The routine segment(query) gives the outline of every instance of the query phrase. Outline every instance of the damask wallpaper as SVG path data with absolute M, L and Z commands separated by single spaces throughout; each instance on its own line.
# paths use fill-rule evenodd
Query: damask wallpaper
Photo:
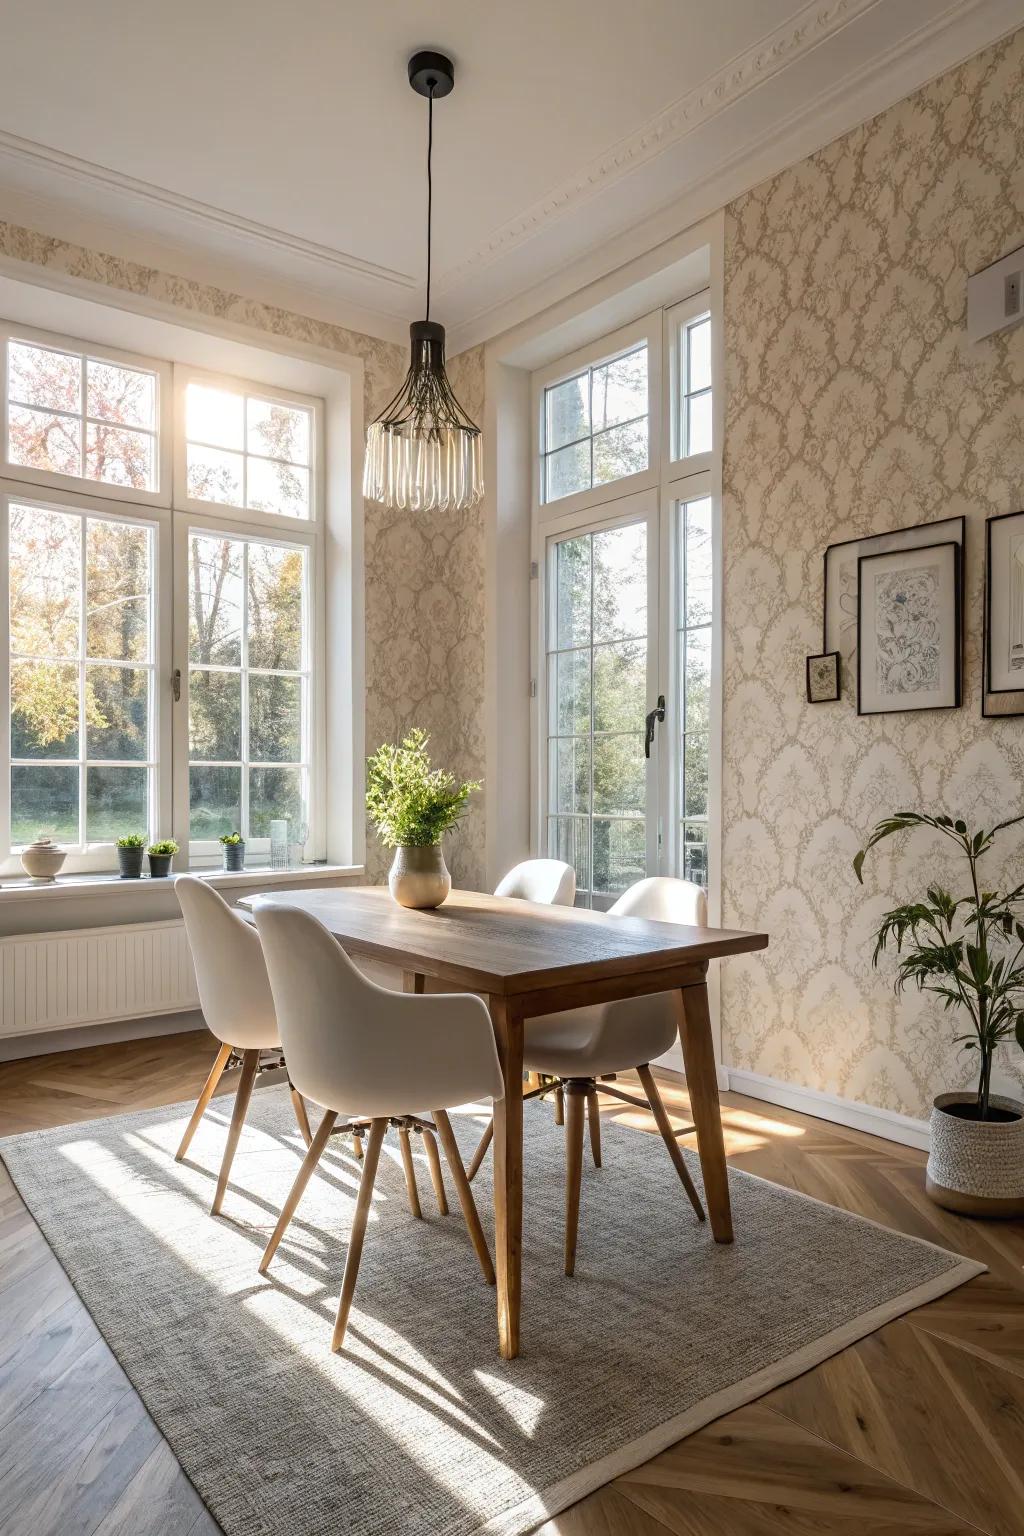
M 984 519 L 1024 507 L 1024 326 L 972 346 L 966 341 L 966 277 L 1024 241 L 1024 37 L 1022 31 L 735 202 L 726 212 L 725 316 L 728 395 L 724 471 L 724 923 L 769 931 L 768 954 L 731 961 L 722 971 L 726 1062 L 773 1077 L 915 1116 L 926 1116 L 934 1093 L 970 1080 L 969 1063 L 953 1050 L 951 1024 L 930 1001 L 893 998 L 891 962 L 871 970 L 869 933 L 885 908 L 921 889 L 928 876 L 963 883 L 947 854 L 923 836 L 870 855 L 861 889 L 850 862 L 881 814 L 903 807 L 945 811 L 985 825 L 1024 810 L 1024 719 L 985 721 L 980 716 Z M 961 709 L 859 717 L 848 666 L 839 703 L 805 703 L 804 657 L 821 649 L 823 551 L 830 542 L 959 514 L 967 516 L 965 675 Z M 1021 839 L 988 867 L 989 881 L 1022 879 Z
M 418 724 L 431 732 L 436 757 L 465 777 L 483 778 L 483 510 L 424 519 L 367 504 L 365 510 L 366 612 L 366 739 L 368 750 Z M 184 310 L 361 357 L 365 367 L 364 408 L 369 421 L 397 389 L 409 361 L 406 348 L 116 257 L 67 243 L 0 221 L 0 254 L 129 292 L 155 298 Z M 477 796 L 472 815 L 450 840 L 449 861 L 458 884 L 479 886 L 484 870 L 482 796 Z M 479 348 L 452 361 L 451 379 L 475 419 L 483 419 L 483 358 Z M 377 880 L 385 875 L 390 858 L 367 829 L 367 863 L 370 878 Z

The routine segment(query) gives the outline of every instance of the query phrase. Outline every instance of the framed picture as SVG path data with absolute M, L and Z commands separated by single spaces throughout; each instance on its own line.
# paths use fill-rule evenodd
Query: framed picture
M 962 547 L 953 541 L 915 548 L 860 556 L 858 560 L 858 612 L 857 639 L 858 715 L 958 707 L 961 701 Z
M 1024 630 L 1024 511 L 990 518 L 986 521 L 985 623 L 985 692 L 983 698 L 983 713 L 993 716 L 1024 713 Z
M 878 554 L 954 541 L 961 546 L 961 580 L 963 580 L 963 550 L 966 538 L 966 517 L 960 516 L 832 544 L 826 549 L 824 557 L 823 620 L 823 653 L 839 652 L 843 664 L 849 668 L 848 677 L 856 675 L 858 604 L 858 560 L 863 555 Z
M 810 704 L 835 701 L 840 698 L 840 658 L 837 652 L 807 656 L 806 663 L 806 683 L 807 699 Z

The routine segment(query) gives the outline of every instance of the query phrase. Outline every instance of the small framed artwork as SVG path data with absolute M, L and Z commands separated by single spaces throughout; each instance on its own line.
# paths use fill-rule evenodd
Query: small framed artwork
M 808 656 L 806 660 L 806 681 L 807 701 L 812 704 L 839 700 L 840 694 L 840 658 L 838 652 L 829 652 L 821 654 Z
M 1024 713 L 1024 511 L 989 518 L 986 522 L 985 629 L 985 690 L 983 696 L 983 714 L 987 717 L 1012 716 Z
M 858 715 L 959 707 L 961 701 L 962 549 L 958 542 L 946 542 L 907 550 L 861 555 L 858 560 L 858 610 L 857 641 Z

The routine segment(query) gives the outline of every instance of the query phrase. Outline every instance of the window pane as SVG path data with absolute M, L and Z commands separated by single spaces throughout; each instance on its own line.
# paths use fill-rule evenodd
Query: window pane
M 556 546 L 556 601 L 555 644 L 559 650 L 589 643 L 591 632 L 591 541 L 588 535 L 579 538 L 563 540 Z
M 702 733 L 686 735 L 683 739 L 683 817 L 706 817 L 708 813 L 708 770 L 709 758 L 708 737 Z
M 591 392 L 594 434 L 619 423 L 647 417 L 648 409 L 647 374 L 647 350 L 646 345 L 622 357 L 613 360 L 593 370 Z
M 686 392 L 691 393 L 711 388 L 711 322 L 708 318 L 686 327 L 686 337 L 688 348 L 688 370 Z
M 146 668 L 90 666 L 86 669 L 86 756 L 91 759 L 110 760 L 146 760 L 150 757 L 148 727 L 149 705 L 149 672 Z
M 549 687 L 548 700 L 550 713 L 549 732 L 553 735 L 569 735 L 589 732 L 591 716 L 590 681 L 590 650 L 571 650 L 549 656 Z
M 156 379 L 153 374 L 105 362 L 88 359 L 87 364 L 87 397 L 86 412 L 88 416 L 129 427 L 155 428 Z
M 545 390 L 545 430 L 544 449 L 549 452 L 590 436 L 590 423 L 588 393 L 588 374 L 585 373 Z
M 289 818 L 291 834 L 295 834 L 303 819 L 301 788 L 301 770 L 297 768 L 254 768 L 249 773 L 249 825 L 251 838 L 270 838 L 270 820 L 282 818 Z
M 112 426 L 87 423 L 85 475 L 89 479 L 140 490 L 152 490 L 155 486 L 154 452 L 155 438 L 145 433 Z
M 191 498 L 220 504 L 242 506 L 243 458 L 241 454 L 203 446 L 197 446 L 190 443 L 187 447 L 187 494 Z
M 643 819 L 617 820 L 605 820 L 595 817 L 593 825 L 594 892 L 608 894 L 620 894 L 646 875 L 646 827 Z
M 250 397 L 247 402 L 247 444 L 249 452 L 302 465 L 310 463 L 310 411 Z
M 625 734 L 612 736 L 595 737 L 593 744 L 593 804 L 595 813 L 617 814 L 644 813 L 646 800 L 646 760 L 644 756 L 642 735 Z
M 590 440 L 559 450 L 549 455 L 545 460 L 545 500 L 550 502 L 590 487 Z
M 685 589 L 683 606 L 686 626 L 709 624 L 712 617 L 712 552 L 711 499 L 707 497 L 685 504 L 682 509 L 683 521 Z
M 298 518 L 309 517 L 309 469 L 284 463 L 250 457 L 247 463 L 247 505 L 250 509 Z
M 593 535 L 594 641 L 645 636 L 647 631 L 647 534 L 644 522 L 608 530 Z
M 241 692 L 242 674 L 238 672 L 222 672 L 191 669 L 189 680 L 189 730 L 190 758 L 201 761 L 236 761 L 241 759 L 242 751 L 241 727 Z
M 72 766 L 13 766 L 11 772 L 11 845 L 19 846 L 32 842 L 40 832 L 48 833 L 57 841 L 77 844 L 79 840 L 79 768 Z
M 249 757 L 251 761 L 298 763 L 302 757 L 301 710 L 302 684 L 300 679 L 255 674 L 249 677 Z
M 594 732 L 642 730 L 646 711 L 647 650 L 645 641 L 634 640 L 597 646 L 594 651 Z
M 258 668 L 277 670 L 301 670 L 303 663 L 303 638 L 305 563 L 304 550 L 254 542 L 248 545 L 248 583 L 249 591 L 248 624 L 249 665 Z
M 190 381 L 186 388 L 186 436 L 189 441 L 230 449 L 242 450 L 244 446 L 244 401 L 242 396 L 234 392 Z
M 12 503 L 10 510 L 10 636 L 13 653 L 40 656 L 73 656 L 78 654 L 81 563 L 81 518 Z
M 712 393 L 708 392 L 690 397 L 687 401 L 687 454 L 692 455 L 712 451 Z
M 190 659 L 194 662 L 219 665 L 239 665 L 241 660 L 241 640 L 243 585 L 242 577 L 243 545 L 241 541 L 202 535 L 192 535 L 189 579 L 190 607 L 189 633 Z
M 706 823 L 685 823 L 683 829 L 683 878 L 691 880 L 707 888 L 708 879 L 707 830 Z
M 226 833 L 241 831 L 241 767 L 198 767 L 192 766 L 189 772 L 190 794 L 190 838 L 199 841 L 211 841 Z
M 97 659 L 145 661 L 149 659 L 150 577 L 151 536 L 147 529 L 127 524 L 89 519 L 86 525 L 86 654 Z
M 706 627 L 681 636 L 683 646 L 684 706 L 682 728 L 685 732 L 708 732 L 710 723 L 711 628 Z
M 590 823 L 588 818 L 581 816 L 561 816 L 548 818 L 548 855 L 571 865 L 575 871 L 578 892 L 588 892 L 591 887 L 590 854 Z
M 41 758 L 64 759 L 77 757 L 79 745 L 79 669 L 75 664 L 16 662 L 11 665 L 11 755 L 15 758 Z
M 79 413 L 81 406 L 81 359 L 77 356 L 47 348 L 11 341 L 8 350 L 8 364 L 9 398 L 14 401 L 51 410 Z
M 644 419 L 610 429 L 593 438 L 593 480 L 595 485 L 604 484 L 646 470 L 648 463 L 648 422 Z
M 9 409 L 8 458 L 13 464 L 53 473 L 81 476 L 82 423 L 79 418 L 56 416 L 13 404 Z
M 90 842 L 110 842 L 129 833 L 138 833 L 148 837 L 149 818 L 148 807 L 148 790 L 149 770 L 145 768 L 89 767 L 86 771 L 86 840 Z
M 590 744 L 588 738 L 562 738 L 549 741 L 549 809 L 553 812 L 586 814 L 590 808 Z

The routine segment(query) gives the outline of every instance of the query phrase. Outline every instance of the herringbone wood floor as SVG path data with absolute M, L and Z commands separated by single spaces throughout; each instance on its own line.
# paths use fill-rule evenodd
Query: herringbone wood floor
M 728 1415 L 544 1525 L 542 1536 L 667 1536 L 964 1536 L 970 1532 L 1017 1536 L 1024 1532 L 1024 1223 L 976 1224 L 940 1212 L 924 1195 L 922 1155 L 851 1131 L 729 1094 L 725 1110 L 729 1156 L 737 1166 L 985 1261 L 991 1273 L 899 1321 L 754 1404 Z M 0 1168 L 0 1532 L 8 1536 L 210 1536 L 215 1526 L 101 1338 L 6 1176 Z M 213 1055 L 210 1036 L 196 1033 L 0 1064 L 0 1135 L 175 1101 L 197 1095 Z M 685 1093 L 674 1083 L 664 1089 L 672 1108 L 685 1115 Z M 647 1116 L 622 1108 L 621 1119 L 653 1131 Z

